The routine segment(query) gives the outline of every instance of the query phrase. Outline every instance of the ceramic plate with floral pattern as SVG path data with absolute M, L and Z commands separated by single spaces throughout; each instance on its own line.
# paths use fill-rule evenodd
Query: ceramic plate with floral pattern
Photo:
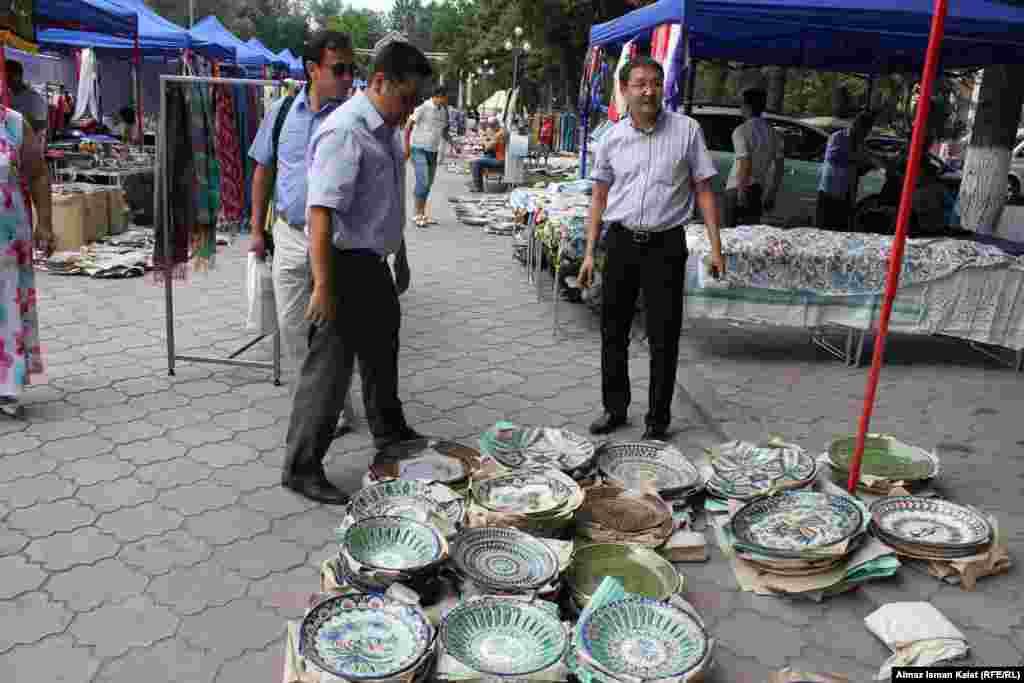
M 771 497 L 754 500 L 736 512 L 730 523 L 737 542 L 743 546 L 769 555 L 782 553 L 787 554 L 823 550 L 850 540 L 861 531 L 864 521 L 862 510 L 850 497 L 807 491 L 790 491 Z

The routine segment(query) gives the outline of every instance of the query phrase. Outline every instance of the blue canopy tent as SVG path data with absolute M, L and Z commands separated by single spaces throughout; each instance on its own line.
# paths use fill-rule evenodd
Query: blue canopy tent
M 874 74 L 917 71 L 923 66 L 933 11 L 930 0 L 905 0 L 899 3 L 882 0 L 730 0 L 661 0 L 614 20 L 591 27 L 590 45 L 609 46 L 648 36 L 658 25 L 681 22 L 688 31 L 690 54 L 695 59 L 727 59 L 746 63 Z M 987 0 L 963 0 L 950 9 L 939 59 L 941 68 L 956 68 L 1024 62 L 1024 8 Z
M 294 55 L 290 50 L 286 48 L 277 54 L 278 57 L 288 62 L 290 74 L 293 78 L 305 79 L 305 73 L 302 60 Z
M 185 49 L 191 49 L 210 59 L 233 62 L 235 58 L 234 48 L 191 36 L 187 30 L 172 23 L 150 9 L 139 0 L 116 0 L 116 4 L 135 12 L 138 17 L 138 48 L 143 56 L 166 55 L 176 56 Z M 92 48 L 100 52 L 119 51 L 127 53 L 136 48 L 133 39 L 60 28 L 48 28 L 38 31 L 39 44 L 55 49 L 78 48 Z
M 138 32 L 138 19 L 137 12 L 111 0 L 36 0 L 33 15 L 37 30 L 51 28 L 62 28 L 103 34 L 132 37 Z
M 235 48 L 235 63 L 241 67 L 257 69 L 271 62 L 264 54 L 243 42 L 224 27 L 216 17 L 211 15 L 196 23 L 189 31 L 193 38 L 223 46 Z
M 252 38 L 245 44 L 256 50 L 265 56 L 272 67 L 291 70 L 292 63 L 282 59 L 271 51 L 256 38 Z

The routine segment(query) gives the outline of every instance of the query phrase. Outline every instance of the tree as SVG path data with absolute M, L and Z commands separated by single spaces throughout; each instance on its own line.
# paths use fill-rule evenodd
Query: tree
M 368 10 L 359 10 L 347 5 L 339 14 L 327 20 L 327 25 L 330 29 L 348 34 L 351 38 L 354 46 L 358 48 L 372 49 L 375 43 L 381 39 L 385 33 L 381 16 L 375 12 Z
M 966 157 L 960 191 L 961 226 L 974 232 L 993 233 L 1006 202 L 1010 157 L 1020 119 L 1021 108 L 1024 103 L 1024 67 L 999 65 L 985 68 L 982 80 L 973 129 Z

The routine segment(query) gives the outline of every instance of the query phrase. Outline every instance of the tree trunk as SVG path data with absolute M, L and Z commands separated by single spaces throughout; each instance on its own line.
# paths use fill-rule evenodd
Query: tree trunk
M 966 156 L 960 193 L 961 225 L 966 229 L 985 234 L 993 234 L 1006 202 L 1011 149 L 1014 142 L 1024 95 L 1024 67 L 999 65 L 985 68 L 971 138 Z
M 780 67 L 769 67 L 767 71 L 767 110 L 781 114 L 784 110 L 785 100 L 785 93 L 787 77 L 787 69 Z

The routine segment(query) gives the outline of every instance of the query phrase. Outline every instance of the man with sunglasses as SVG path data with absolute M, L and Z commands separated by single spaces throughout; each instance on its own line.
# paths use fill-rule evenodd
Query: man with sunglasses
M 281 340 L 288 360 L 298 375 L 308 346 L 309 324 L 305 318 L 312 286 L 306 233 L 307 171 L 307 149 L 312 136 L 323 122 L 347 97 L 351 89 L 354 73 L 354 54 L 348 34 L 331 31 L 322 31 L 314 35 L 304 48 L 302 55 L 308 83 L 294 98 L 284 98 L 271 105 L 248 153 L 257 164 L 253 179 L 250 251 L 262 259 L 266 256 L 267 237 L 265 231 L 269 201 L 272 192 L 276 217 L 272 227 L 274 248 L 272 274 Z M 351 397 L 347 398 L 333 418 L 338 436 L 350 430 L 354 416 Z M 314 486 L 319 477 L 315 471 L 301 474 L 314 483 L 295 483 L 297 487 Z
M 321 503 L 344 504 L 349 498 L 325 479 L 321 462 L 331 443 L 334 420 L 349 392 L 354 363 L 358 358 L 368 422 L 378 449 L 421 437 L 407 424 L 398 394 L 398 354 L 401 311 L 398 296 L 409 287 L 409 268 L 405 258 L 404 225 L 405 157 L 401 126 L 418 103 L 418 94 L 433 72 L 424 54 L 407 42 L 393 41 L 377 49 L 367 88 L 336 109 L 313 136 L 309 151 L 308 229 L 313 286 L 307 317 L 312 323 L 309 348 L 297 386 L 287 435 L 284 484 Z M 309 472 L 320 472 L 315 483 L 296 488 L 291 482 Z M 396 255 L 396 273 L 393 278 L 387 256 Z

